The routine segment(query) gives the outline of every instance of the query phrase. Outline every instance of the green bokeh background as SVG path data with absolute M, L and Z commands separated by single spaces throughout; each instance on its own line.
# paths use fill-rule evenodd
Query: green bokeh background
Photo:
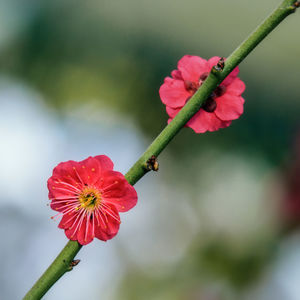
M 157 177 L 156 185 L 165 185 L 182 195 L 172 205 L 182 201 L 192 210 L 198 225 L 192 225 L 193 231 L 188 243 L 183 237 L 189 229 L 190 214 L 183 214 L 184 222 L 170 229 L 177 244 L 186 243 L 185 248 L 177 258 L 166 264 L 160 258 L 149 263 L 136 263 L 133 259 L 123 260 L 122 275 L 114 286 L 112 299 L 205 299 L 248 299 L 247 292 L 260 284 L 270 268 L 276 261 L 279 247 L 291 233 L 282 222 L 279 208 L 283 198 L 275 191 L 284 189 L 284 170 L 289 169 L 294 160 L 293 145 L 298 133 L 300 105 L 299 97 L 300 41 L 298 37 L 299 16 L 298 12 L 286 20 L 250 54 L 240 66 L 240 76 L 246 84 L 245 99 L 245 113 L 227 129 L 198 135 L 189 129 L 183 129 L 160 157 L 160 173 L 149 175 Z M 198 55 L 207 59 L 212 56 L 228 56 L 242 41 L 278 4 L 278 0 L 258 1 L 224 1 L 168 0 L 92 1 L 51 0 L 21 2 L 14 0 L 1 2 L 0 59 L 2 76 L 16 80 L 41 94 L 47 106 L 63 119 L 70 109 L 90 105 L 98 112 L 112 111 L 115 116 L 125 116 L 141 134 L 148 143 L 163 129 L 167 121 L 165 109 L 159 98 L 158 90 L 164 79 L 176 66 L 178 60 L 185 54 Z M 153 217 L 153 223 L 158 227 L 153 232 L 152 243 L 156 244 L 156 233 L 161 233 L 167 245 L 169 231 L 165 231 L 164 217 L 158 218 Z M 230 201 L 230 197 L 244 199 L 251 199 L 255 208 L 250 217 L 247 210 Z M 222 230 L 223 224 L 236 218 L 236 214 L 240 216 L 232 224 L 234 235 Z M 147 184 L 148 178 L 144 178 L 142 184 L 138 183 L 140 205 L 143 206 L 143 189 Z M 212 210 L 226 212 L 211 218 L 206 215 Z M 172 197 L 167 194 L 157 194 L 154 189 L 152 197 Z M 172 213 L 165 218 L 178 218 Z M 210 208 L 210 201 L 213 197 L 214 207 Z M 248 223 L 243 225 L 243 213 Z M 257 299 L 268 299 L 258 295 Z

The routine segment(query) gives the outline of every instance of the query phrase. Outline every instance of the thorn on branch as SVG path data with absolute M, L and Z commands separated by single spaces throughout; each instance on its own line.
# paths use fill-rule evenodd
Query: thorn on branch
M 75 259 L 77 260 L 72 260 L 70 263 L 67 271 L 71 271 L 73 268 L 74 267 L 78 265 L 80 261 L 80 259 Z
M 149 171 L 153 170 L 154 171 L 158 171 L 159 169 L 159 164 L 155 155 L 153 155 L 147 160 L 146 165 L 146 169 Z
M 218 65 L 216 65 L 212 68 L 212 72 L 213 74 L 217 74 L 223 71 L 223 70 L 225 66 L 225 58 L 223 57 L 221 57 L 217 64 Z

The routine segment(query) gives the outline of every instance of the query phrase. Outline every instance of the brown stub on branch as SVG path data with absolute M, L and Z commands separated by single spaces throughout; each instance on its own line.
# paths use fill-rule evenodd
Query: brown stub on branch
M 214 73 L 218 73 L 222 71 L 223 71 L 223 70 L 225 66 L 225 58 L 223 57 L 221 57 L 217 64 L 218 65 L 216 65 L 212 68 L 212 72 Z
M 290 6 L 291 11 L 294 13 L 296 10 L 296 9 L 300 7 L 300 1 L 295 1 L 297 2 L 294 2 L 292 6 Z
M 159 165 L 157 159 L 155 155 L 153 155 L 147 160 L 146 165 L 146 169 L 149 171 L 153 170 L 154 171 L 158 171 L 159 169 Z
M 221 58 L 217 64 L 217 67 L 221 69 L 222 71 L 224 69 L 225 63 L 225 59 L 226 58 L 222 57 Z
M 80 261 L 80 259 L 75 259 L 77 260 L 72 260 L 69 265 L 68 271 L 71 271 L 73 268 L 74 267 L 78 265 Z

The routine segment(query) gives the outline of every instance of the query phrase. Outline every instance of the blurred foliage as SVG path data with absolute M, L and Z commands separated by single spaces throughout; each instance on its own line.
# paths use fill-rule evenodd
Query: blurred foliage
M 257 280 L 261 273 L 262 269 L 266 267 L 272 260 L 277 251 L 275 240 L 266 240 L 248 247 L 246 251 L 237 251 L 223 238 L 212 240 L 204 245 L 202 240 L 196 240 L 182 259 L 176 264 L 168 268 L 164 268 L 160 266 L 150 267 L 146 267 L 146 271 L 138 268 L 129 268 L 127 273 L 123 277 L 121 287 L 116 298 L 139 300 L 137 299 L 143 299 L 143 295 L 147 295 L 147 299 L 174 299 L 178 300 L 185 299 L 198 299 L 202 300 L 217 299 L 240 299 L 239 291 L 242 292 L 244 287 L 252 284 Z M 214 299 L 207 296 L 212 291 L 220 284 L 224 284 L 224 278 L 226 282 L 225 284 L 230 287 L 228 291 L 228 298 L 224 292 L 217 292 Z
M 167 118 L 164 107 L 159 99 L 158 90 L 165 76 L 169 75 L 171 70 L 176 68 L 176 62 L 184 53 L 185 46 L 163 38 L 148 31 L 134 32 L 124 32 L 108 18 L 102 20 L 100 11 L 93 9 L 96 4 L 92 1 L 89 5 L 78 1 L 70 10 L 69 1 L 46 1 L 39 5 L 39 9 L 25 29 L 21 37 L 7 47 L 0 56 L 0 61 L 3 71 L 23 79 L 42 93 L 48 102 L 60 109 L 67 109 L 71 106 L 78 105 L 83 101 L 97 100 L 99 108 L 110 107 L 127 114 L 136 120 L 138 127 L 152 138 L 165 126 Z M 235 150 L 262 155 L 275 164 L 285 155 L 285 147 L 293 136 L 295 125 L 298 121 L 298 116 L 293 110 L 293 106 L 283 105 L 285 97 L 276 84 L 265 79 L 265 86 L 257 85 L 256 79 L 243 72 L 248 87 L 245 93 L 246 103 L 245 108 L 247 112 L 240 120 L 234 122 L 229 129 L 201 136 L 201 139 L 189 130 L 184 130 L 169 149 L 185 157 L 192 155 L 191 151 L 201 151 L 204 145 L 209 147 L 213 145 L 226 151 Z M 206 45 L 196 50 L 199 55 L 210 56 Z M 289 98 L 289 104 L 294 102 Z M 186 147 L 187 143 L 193 147 Z
M 79 106 L 84 102 L 93 101 L 99 110 L 113 109 L 135 121 L 136 126 L 151 140 L 166 125 L 167 117 L 164 106 L 159 99 L 158 90 L 164 78 L 174 69 L 179 58 L 185 54 L 197 54 L 207 58 L 214 55 L 224 55 L 232 50 L 256 24 L 260 16 L 256 15 L 257 6 L 261 6 L 261 16 L 270 11 L 270 3 L 257 1 L 247 7 L 256 13 L 250 15 L 242 4 L 232 0 L 217 4 L 191 1 L 187 4 L 166 1 L 164 9 L 156 0 L 150 3 L 147 11 L 137 0 L 127 3 L 103 1 L 49 1 L 30 1 L 35 9 L 17 37 L 2 48 L 0 55 L 1 70 L 3 74 L 16 78 L 40 92 L 47 103 L 63 116 L 70 107 Z M 250 159 L 261 158 L 277 168 L 289 153 L 289 146 L 299 126 L 299 96 L 288 87 L 289 77 L 295 79 L 296 69 L 284 74 L 283 67 L 293 63 L 294 57 L 283 57 L 278 45 L 289 48 L 286 44 L 294 40 L 290 34 L 284 34 L 281 40 L 275 40 L 275 48 L 270 40 L 269 53 L 256 52 L 262 57 L 253 68 L 254 59 L 242 66 L 241 76 L 248 86 L 244 95 L 246 100 L 245 109 L 247 113 L 225 130 L 197 136 L 189 129 L 182 130 L 161 158 L 160 162 L 167 162 L 170 158 L 169 172 L 165 172 L 166 181 L 181 182 L 182 177 L 189 188 L 198 184 L 193 173 L 195 158 L 214 149 L 235 155 L 242 153 Z M 208 282 L 225 281 L 238 290 L 250 284 L 257 278 L 272 256 L 276 242 L 268 236 L 265 241 L 261 241 L 241 253 L 237 253 L 221 239 L 215 240 L 204 245 L 196 240 L 185 255 L 173 266 L 160 272 L 156 266 L 146 272 L 134 266 L 127 267 L 117 299 L 212 299 L 203 297 L 202 289 Z M 278 52 L 284 62 L 278 62 L 278 75 L 271 71 L 271 62 Z M 142 11 L 150 16 L 150 25 L 138 15 Z M 261 61 L 269 62 L 268 68 L 260 65 Z M 197 12 L 202 16 L 196 18 Z M 286 33 L 290 28 L 284 27 Z M 267 73 L 269 77 L 261 78 Z M 195 170 L 200 173 L 206 170 Z M 235 13 L 239 8 L 240 14 Z

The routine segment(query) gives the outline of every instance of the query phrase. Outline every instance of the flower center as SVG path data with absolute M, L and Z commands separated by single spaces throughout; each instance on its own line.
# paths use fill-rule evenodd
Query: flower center
M 217 107 L 217 102 L 214 100 L 218 97 L 220 97 L 226 93 L 226 87 L 222 85 L 219 85 L 210 96 L 202 107 L 203 110 L 210 113 L 214 112 Z M 204 72 L 204 73 L 200 75 L 198 83 L 187 80 L 184 81 L 185 89 L 193 95 L 207 78 L 210 74 L 208 72 Z
M 87 188 L 83 189 L 79 196 L 80 207 L 77 209 L 84 208 L 89 210 L 93 210 L 99 206 L 102 200 L 100 191 L 95 188 L 91 187 L 85 187 Z

